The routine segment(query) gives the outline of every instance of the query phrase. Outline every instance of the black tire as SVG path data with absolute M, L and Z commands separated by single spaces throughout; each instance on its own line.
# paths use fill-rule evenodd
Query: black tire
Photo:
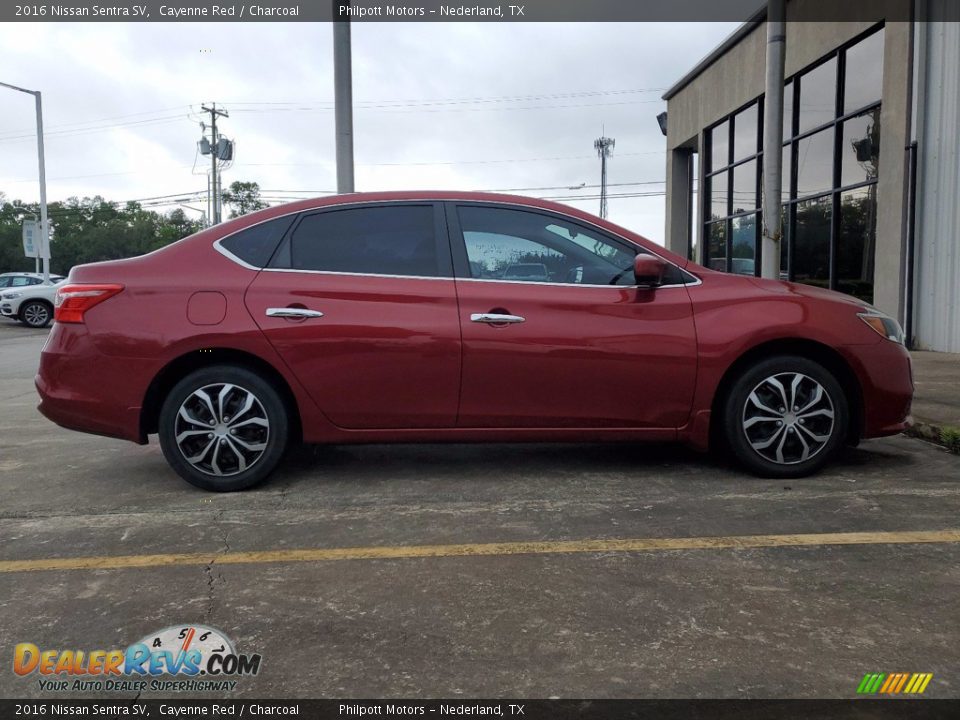
M 848 402 L 840 384 L 833 374 L 819 363 L 800 356 L 783 355 L 766 358 L 742 372 L 734 381 L 726 397 L 722 413 L 723 433 L 729 449 L 740 464 L 758 476 L 772 478 L 796 478 L 811 475 L 827 464 L 844 444 L 849 422 Z
M 250 488 L 265 480 L 280 462 L 287 447 L 290 422 L 287 409 L 277 389 L 255 372 L 238 366 L 218 365 L 197 370 L 179 381 L 168 394 L 161 408 L 158 427 L 161 448 L 168 463 L 186 482 L 208 491 L 229 492 Z M 248 410 L 241 412 L 249 395 L 256 401 Z M 209 405 L 202 397 L 210 398 Z M 232 419 L 229 413 L 238 413 Z
M 26 302 L 19 308 L 18 317 L 21 323 L 29 327 L 37 329 L 43 328 L 49 325 L 53 317 L 53 308 L 47 303 L 41 300 L 31 300 Z

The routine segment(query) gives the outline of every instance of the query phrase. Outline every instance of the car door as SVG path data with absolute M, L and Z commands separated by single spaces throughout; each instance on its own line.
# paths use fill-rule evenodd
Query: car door
M 346 429 L 374 429 L 454 427 L 456 415 L 460 375 L 460 330 L 450 255 L 440 204 L 419 202 L 337 207 L 304 214 L 294 222 L 267 268 L 260 273 L 246 291 L 246 305 L 264 333 L 331 422 Z
M 696 371 L 696 344 L 690 297 L 683 283 L 693 278 L 671 265 L 665 285 L 656 289 L 637 289 L 633 276 L 633 260 L 640 247 L 595 228 L 546 211 L 494 205 L 451 203 L 447 207 L 457 278 L 463 348 L 462 388 L 458 424 L 462 427 L 515 427 L 519 428 L 602 427 L 675 428 L 685 423 L 689 414 Z

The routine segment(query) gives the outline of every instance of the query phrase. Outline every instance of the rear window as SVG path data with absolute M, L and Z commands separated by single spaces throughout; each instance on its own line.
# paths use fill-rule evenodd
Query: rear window
M 220 243 L 223 248 L 248 264 L 261 269 L 266 266 L 279 243 L 295 218 L 294 214 L 261 223 L 240 231 L 224 239 Z

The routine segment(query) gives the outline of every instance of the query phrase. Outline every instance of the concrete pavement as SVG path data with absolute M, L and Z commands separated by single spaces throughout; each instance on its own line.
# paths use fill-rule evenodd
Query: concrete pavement
M 852 697 L 865 672 L 934 672 L 929 697 L 960 697 L 960 634 L 955 602 L 960 590 L 960 543 L 895 540 L 868 544 L 408 557 L 220 564 L 224 553 L 343 548 L 402 548 L 431 545 L 866 533 L 958 530 L 960 458 L 906 436 L 865 442 L 819 476 L 801 481 L 758 480 L 710 458 L 673 446 L 551 445 L 308 447 L 295 451 L 271 482 L 251 492 L 217 496 L 193 489 L 168 469 L 154 440 L 146 447 L 61 430 L 37 414 L 32 379 L 44 334 L 0 322 L 0 562 L 193 553 L 209 555 L 209 562 L 177 566 L 0 572 L 0 697 L 47 697 L 34 676 L 21 678 L 10 671 L 14 643 L 31 642 L 46 648 L 107 649 L 124 646 L 171 624 L 203 623 L 223 630 L 243 652 L 261 652 L 264 666 L 258 676 L 239 680 L 237 697 Z

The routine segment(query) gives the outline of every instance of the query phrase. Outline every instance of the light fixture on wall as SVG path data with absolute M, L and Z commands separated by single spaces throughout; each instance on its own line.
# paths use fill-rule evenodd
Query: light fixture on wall
M 664 136 L 667 136 L 667 112 L 666 111 L 659 113 L 656 117 L 658 123 L 661 131 Z

